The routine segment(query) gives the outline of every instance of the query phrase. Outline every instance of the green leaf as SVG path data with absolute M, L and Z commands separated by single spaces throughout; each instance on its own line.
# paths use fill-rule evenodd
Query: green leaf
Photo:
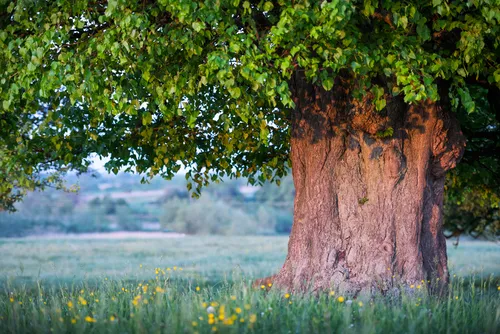
M 205 24 L 204 22 L 200 22 L 196 21 L 192 23 L 192 26 L 195 31 L 198 32 L 205 28 Z
M 151 113 L 147 112 L 144 112 L 142 115 L 142 124 L 145 126 L 150 125 L 152 121 L 152 117 Z
M 322 85 L 325 90 L 328 91 L 332 89 L 334 84 L 334 79 L 330 77 L 322 80 Z

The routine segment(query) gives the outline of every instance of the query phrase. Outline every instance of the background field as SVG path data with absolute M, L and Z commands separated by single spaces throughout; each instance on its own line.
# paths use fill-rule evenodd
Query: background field
M 23 239 L 0 239 L 0 278 L 4 283 L 8 281 L 15 283 L 41 280 L 48 281 L 69 281 L 107 277 L 117 279 L 143 279 L 150 278 L 152 268 L 171 268 L 175 266 L 183 269 L 177 273 L 180 277 L 202 280 L 218 281 L 224 278 L 229 279 L 233 276 L 249 278 L 257 278 L 275 273 L 281 267 L 286 255 L 288 237 L 278 236 L 248 236 L 244 237 L 226 236 L 205 236 L 167 237 L 151 239 L 136 238 L 119 239 L 65 238 L 64 237 Z M 449 261 L 452 275 L 467 276 L 472 274 L 484 277 L 489 275 L 500 276 L 500 247 L 493 242 L 469 241 L 462 241 L 458 247 L 448 244 Z

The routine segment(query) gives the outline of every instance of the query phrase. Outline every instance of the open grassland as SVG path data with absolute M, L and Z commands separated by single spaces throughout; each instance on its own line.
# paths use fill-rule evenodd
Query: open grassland
M 186 237 L 169 239 L 103 240 L 48 239 L 32 240 L 0 240 L 0 333 L 66 332 L 127 333 L 210 333 L 214 332 L 323 333 L 500 333 L 499 247 L 495 244 L 478 242 L 462 242 L 458 248 L 449 247 L 450 262 L 452 269 L 452 284 L 446 296 L 440 299 L 428 296 L 425 289 L 426 281 L 401 289 L 402 294 L 395 296 L 361 297 L 353 300 L 334 291 L 324 293 L 318 296 L 303 296 L 273 289 L 251 287 L 252 279 L 276 272 L 286 256 L 287 237 Z

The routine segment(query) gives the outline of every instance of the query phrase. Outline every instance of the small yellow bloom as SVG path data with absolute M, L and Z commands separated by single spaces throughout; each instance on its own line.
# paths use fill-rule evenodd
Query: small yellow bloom
M 213 332 L 216 332 L 217 331 L 217 327 L 215 326 L 213 326 L 212 329 Z
M 214 318 L 209 318 L 208 320 L 208 324 L 212 325 L 212 324 L 216 323 L 215 322 Z
M 209 304 L 213 307 L 217 307 L 220 305 L 216 302 L 212 302 Z
M 10 297 L 10 299 L 9 299 L 12 304 L 14 302 L 14 298 Z
M 89 316 L 86 316 L 85 319 L 85 321 L 91 323 L 95 323 L 96 321 L 97 320 Z
M 458 300 L 460 298 L 457 296 L 455 296 L 455 299 Z
M 417 289 L 421 289 L 421 285 L 417 285 Z
M 334 296 L 335 295 L 335 291 L 331 290 L 329 294 L 331 295 L 329 296 Z
M 245 304 L 244 308 L 247 310 L 250 310 L 251 309 L 251 305 L 249 304 Z
M 73 318 L 72 317 L 71 322 L 72 324 L 76 324 L 77 320 Z
M 290 298 L 290 294 L 288 293 L 287 293 L 283 296 L 287 299 L 289 299 Z
M 174 266 L 173 269 L 175 272 L 177 270 L 177 266 Z
M 236 313 L 239 314 L 243 311 L 242 310 L 240 307 L 237 307 L 235 310 Z
M 292 301 L 289 301 L 290 306 L 292 303 Z
M 272 283 L 268 283 L 268 287 L 272 287 Z
M 498 290 L 500 291 L 500 286 L 498 286 L 497 289 Z
M 410 288 L 412 289 L 416 286 L 413 284 L 409 286 L 411 287 Z
M 244 317 L 243 319 L 242 317 L 240 320 L 241 323 L 244 323 L 245 321 Z
M 231 298 L 231 300 L 235 301 L 237 299 L 236 296 L 233 295 L 229 298 Z
M 84 292 L 83 288 L 81 291 L 80 289 L 80 294 L 83 294 Z
M 95 299 L 95 302 L 98 303 L 99 303 L 99 299 Z
M 345 298 L 341 296 L 340 296 L 337 298 L 338 302 L 343 303 L 345 300 Z
M 59 322 L 62 322 L 60 323 L 64 322 L 64 319 L 62 317 L 59 317 Z
M 115 321 L 115 317 L 113 315 L 111 316 L 110 317 L 110 321 L 113 321 L 111 322 Z
M 159 293 L 162 293 L 166 291 L 160 287 L 156 287 L 155 291 Z
M 192 326 L 194 327 L 198 326 L 198 323 L 196 321 L 192 321 Z
M 196 288 L 196 291 L 200 291 L 200 287 L 198 285 Z
M 249 319 L 250 323 L 255 323 L 257 319 L 257 316 L 255 314 L 251 314 Z
M 224 313 L 220 314 L 218 318 L 219 318 L 219 320 L 223 321 L 225 318 L 224 314 L 222 314 Z
M 203 302 L 202 305 L 203 308 L 207 308 L 208 306 L 209 305 L 205 302 Z
M 361 307 L 363 306 L 363 302 L 359 301 L 361 302 L 358 302 L 358 306 Z
M 261 289 L 265 289 L 265 285 L 261 285 Z
M 73 305 L 72 301 L 69 301 L 67 304 L 68 308 L 71 308 L 69 309 L 73 308 Z
M 80 304 L 85 306 L 86 304 L 87 306 L 87 301 L 83 298 L 82 297 L 78 297 L 79 301 Z

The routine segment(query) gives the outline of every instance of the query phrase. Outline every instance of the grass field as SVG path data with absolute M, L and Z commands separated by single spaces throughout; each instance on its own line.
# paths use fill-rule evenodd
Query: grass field
M 186 237 L 182 238 L 115 240 L 43 239 L 38 240 L 16 239 L 0 239 L 0 333 L 64 332 L 129 333 L 207 333 L 211 332 L 328 333 L 500 333 L 500 291 L 498 287 L 500 272 L 500 248 L 493 243 L 463 241 L 458 248 L 449 247 L 450 264 L 452 272 L 452 285 L 447 296 L 441 299 L 427 296 L 423 284 L 407 287 L 401 296 L 390 298 L 386 296 L 352 300 L 333 291 L 316 296 L 301 296 L 282 291 L 251 288 L 251 280 L 277 272 L 286 255 L 287 237 Z

